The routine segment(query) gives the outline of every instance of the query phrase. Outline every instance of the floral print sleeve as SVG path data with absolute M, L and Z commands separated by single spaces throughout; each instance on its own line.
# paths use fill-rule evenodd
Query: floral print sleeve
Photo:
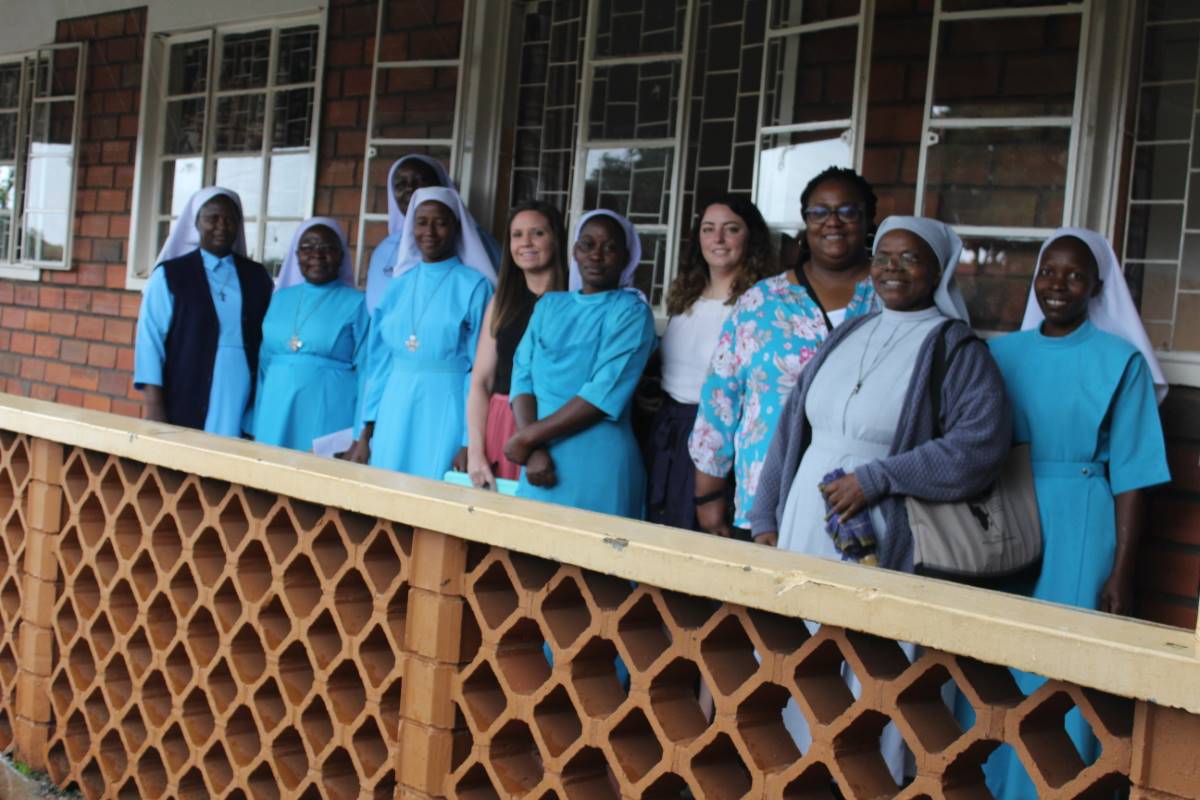
M 784 274 L 760 281 L 740 298 L 722 331 L 701 394 L 696 421 L 689 442 L 689 452 L 697 469 L 712 476 L 726 476 L 733 470 L 736 479 L 735 526 L 749 527 L 748 516 L 777 418 L 802 369 L 830 332 L 824 315 L 804 287 L 790 283 Z M 868 279 L 860 283 L 847 310 L 846 319 L 872 311 L 876 301 Z

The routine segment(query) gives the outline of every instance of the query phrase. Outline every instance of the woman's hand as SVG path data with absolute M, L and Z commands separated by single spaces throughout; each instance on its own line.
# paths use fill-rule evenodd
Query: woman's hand
M 459 472 L 468 472 L 468 448 L 464 446 L 457 451 L 452 459 L 451 466 L 452 470 Z
M 538 448 L 530 454 L 525 464 L 525 475 L 530 484 L 544 488 L 551 488 L 557 484 L 556 467 L 554 462 L 548 451 L 544 448 Z
M 776 531 L 767 531 L 754 536 L 754 543 L 770 547 L 778 547 L 778 536 Z
M 702 530 L 710 534 L 728 538 L 733 534 L 728 521 L 728 500 L 723 496 L 708 501 L 696 507 L 697 521 Z
M 513 434 L 505 445 L 504 452 L 506 458 L 516 464 L 526 465 L 534 449 L 531 439 L 526 432 L 529 428 L 524 428 Z
M 828 501 L 830 514 L 837 514 L 840 522 L 845 522 L 858 513 L 864 510 L 868 504 L 860 484 L 855 474 L 851 473 L 820 486 L 820 490 Z
M 466 471 L 469 475 L 474 486 L 478 488 L 495 489 L 496 485 L 495 477 L 485 456 L 472 452 L 468 448 L 466 458 Z
M 1132 613 L 1133 582 L 1133 576 L 1119 569 L 1114 569 L 1104 584 L 1100 592 L 1098 608 L 1101 612 L 1120 615 L 1128 615 Z
M 354 463 L 365 464 L 369 463 L 370 452 L 370 447 L 369 443 L 373 433 L 373 427 L 374 423 L 367 423 L 364 427 L 359 439 L 346 451 L 335 456 Z

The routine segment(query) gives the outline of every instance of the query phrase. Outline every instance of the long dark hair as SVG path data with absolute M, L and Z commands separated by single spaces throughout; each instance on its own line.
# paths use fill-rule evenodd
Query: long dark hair
M 491 326 L 491 332 L 494 337 L 503 326 L 512 320 L 532 294 L 528 287 L 522 270 L 514 263 L 511 253 L 511 225 L 516 216 L 525 211 L 533 211 L 545 217 L 555 241 L 555 262 L 551 284 L 548 291 L 561 291 L 567 287 L 567 236 L 561 212 L 555 206 L 540 200 L 529 200 L 518 204 L 510 210 L 505 226 L 500 265 Z
M 826 182 L 839 181 L 849 184 L 860 197 L 864 207 L 863 221 L 866 233 L 866 248 L 870 249 L 872 239 L 877 226 L 876 219 L 878 199 L 871 184 L 851 168 L 830 166 L 809 181 L 801 194 L 800 202 L 801 212 L 808 207 L 808 201 L 818 186 Z M 811 258 L 811 249 L 807 240 L 807 227 L 806 223 L 797 234 L 796 241 L 799 248 L 799 256 L 794 266 L 798 269 Z
M 777 272 L 777 260 L 771 241 L 769 229 L 761 213 L 754 203 L 738 195 L 724 194 L 710 199 L 698 212 L 692 229 L 687 257 L 670 288 L 667 305 L 668 314 L 674 316 L 686 312 L 703 293 L 709 284 L 710 277 L 708 264 L 704 259 L 700 244 L 700 229 L 705 214 L 712 205 L 725 205 L 745 223 L 749 235 L 745 254 L 733 282 L 727 304 L 732 304 L 756 282 Z

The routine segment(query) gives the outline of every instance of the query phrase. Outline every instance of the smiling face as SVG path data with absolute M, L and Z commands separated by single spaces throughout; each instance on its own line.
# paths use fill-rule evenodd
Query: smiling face
M 543 214 L 533 210 L 525 210 L 516 214 L 511 221 L 509 244 L 511 256 L 515 265 L 523 271 L 538 271 L 552 266 L 556 258 L 558 245 L 549 221 Z
M 813 264 L 824 269 L 843 270 L 861 264 L 865 249 L 867 226 L 862 207 L 864 201 L 853 184 L 841 179 L 832 179 L 820 183 L 811 193 L 805 210 L 820 208 L 829 210 L 822 220 L 807 221 L 805 229 L 806 239 L 812 254 Z M 858 212 L 856 220 L 846 221 L 837 211 L 849 206 Z
M 297 245 L 297 255 L 301 273 L 308 283 L 316 285 L 324 285 L 336 279 L 340 271 L 342 256 L 342 249 L 340 240 L 336 233 L 325 225 L 314 225 L 303 233 Z
M 1084 242 L 1074 237 L 1062 237 L 1050 244 L 1042 254 L 1034 279 L 1034 292 L 1045 319 L 1041 330 L 1048 336 L 1063 336 L 1077 329 L 1087 317 L 1089 301 L 1100 293 L 1102 284 L 1094 255 Z
M 621 274 L 628 262 L 629 254 L 623 230 L 617 220 L 605 215 L 598 215 L 590 219 L 582 228 L 574 247 L 574 255 L 578 264 L 585 294 L 610 290 L 618 288 Z
M 401 213 L 407 214 L 412 195 L 417 189 L 422 188 L 441 185 L 439 178 L 435 170 L 428 164 L 416 158 L 408 158 L 394 171 L 392 187 L 394 196 Z
M 706 209 L 701 221 L 699 233 L 699 242 L 702 255 L 711 271 L 728 272 L 737 268 L 742 262 L 745 256 L 749 239 L 749 232 L 744 220 L 725 204 L 713 204 Z
M 231 252 L 237 237 L 238 229 L 241 223 L 241 216 L 234 201 L 227 195 L 219 194 L 204 203 L 197 215 L 196 224 L 199 235 L 201 248 L 219 257 L 224 257 Z
M 457 219 L 448 207 L 440 202 L 431 200 L 420 203 L 413 217 L 413 234 L 418 248 L 425 262 L 433 262 L 444 261 L 454 254 L 458 230 Z
M 925 241 L 910 231 L 897 229 L 888 232 L 878 242 L 871 263 L 871 277 L 877 294 L 887 309 L 895 311 L 912 311 L 927 308 L 933 305 L 933 298 L 941 273 L 940 265 L 933 251 Z

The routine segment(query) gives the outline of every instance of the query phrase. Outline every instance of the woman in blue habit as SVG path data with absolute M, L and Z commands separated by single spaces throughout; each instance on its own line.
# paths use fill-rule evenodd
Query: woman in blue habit
M 366 383 L 362 408 L 362 432 L 347 457 L 359 462 L 430 478 L 442 478 L 464 438 L 466 396 L 484 314 L 497 277 L 477 232 L 455 189 L 428 186 L 413 193 L 392 279 L 371 319 Z
M 303 223 L 293 237 L 291 247 L 276 284 L 276 290 L 263 323 L 253 430 L 254 438 L 263 443 L 306 451 L 314 449 L 312 440 L 353 426 L 368 325 L 363 293 L 354 288 L 354 275 L 344 234 L 336 221 L 318 216 Z
M 645 472 L 631 425 L 631 402 L 636 386 L 656 343 L 653 314 L 638 290 L 630 288 L 642 251 L 634 226 L 616 213 L 600 210 L 582 216 L 571 256 L 571 291 L 550 293 L 539 301 L 515 355 L 510 392 L 517 430 L 504 449 L 507 458 L 523 465 L 517 495 L 636 519 L 644 514 Z

